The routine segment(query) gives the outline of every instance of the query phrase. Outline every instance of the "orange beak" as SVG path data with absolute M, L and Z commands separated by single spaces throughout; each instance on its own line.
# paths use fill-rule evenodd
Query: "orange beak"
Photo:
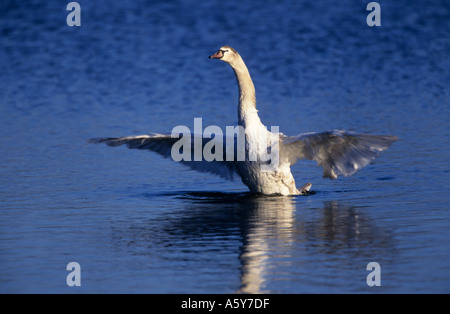
M 220 50 L 218 51 L 214 54 L 208 57 L 211 59 L 221 59 L 223 56 L 223 52 Z

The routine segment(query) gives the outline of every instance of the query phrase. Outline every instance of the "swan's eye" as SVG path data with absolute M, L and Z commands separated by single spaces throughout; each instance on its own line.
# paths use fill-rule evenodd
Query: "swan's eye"
M 224 55 L 226 51 L 227 52 L 229 51 L 227 50 L 220 50 Z

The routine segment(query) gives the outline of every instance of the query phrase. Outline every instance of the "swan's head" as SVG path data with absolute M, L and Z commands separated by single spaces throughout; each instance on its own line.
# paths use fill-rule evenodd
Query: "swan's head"
M 214 54 L 208 57 L 211 59 L 219 59 L 226 62 L 230 64 L 234 62 L 233 61 L 239 58 L 239 55 L 236 50 L 228 46 L 223 46 Z

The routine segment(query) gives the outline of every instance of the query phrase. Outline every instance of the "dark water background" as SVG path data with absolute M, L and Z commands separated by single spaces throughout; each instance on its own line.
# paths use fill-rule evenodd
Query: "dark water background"
M 389 293 L 450 292 L 449 140 L 450 136 L 450 5 L 448 1 L 380 1 L 382 27 L 367 27 L 367 1 L 191 1 L 81 1 L 81 28 L 66 26 L 66 1 L 1 1 L 0 8 L 0 292 L 88 292 L 213 293 L 254 292 L 285 293 L 320 292 Z M 153 153 L 88 145 L 86 139 L 99 136 L 117 136 L 155 132 L 170 132 L 175 125 L 193 126 L 194 117 L 203 117 L 203 125 L 233 126 L 237 120 L 237 88 L 231 68 L 220 62 L 206 58 L 224 44 L 236 48 L 246 61 L 256 86 L 258 105 L 262 121 L 286 134 L 337 129 L 396 135 L 401 139 L 387 152 L 353 177 L 330 181 L 321 178 L 321 170 L 311 162 L 298 163 L 292 170 L 299 186 L 311 180 L 316 194 L 308 197 L 266 197 L 251 195 L 240 181 L 228 182 L 214 176 L 192 172 Z M 73 260 L 81 265 L 81 288 L 66 286 L 66 265 Z M 381 287 L 367 287 L 367 263 L 378 262 L 381 266 Z

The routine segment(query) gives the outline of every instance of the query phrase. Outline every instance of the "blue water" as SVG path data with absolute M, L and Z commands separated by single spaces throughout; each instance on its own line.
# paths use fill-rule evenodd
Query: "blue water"
M 0 293 L 67 293 L 238 293 L 393 293 L 450 292 L 449 146 L 450 142 L 450 9 L 448 1 L 380 1 L 382 27 L 367 27 L 365 7 L 369 1 L 198 1 L 81 1 L 81 28 L 66 25 L 66 1 L 1 1 L 0 6 Z M 332 181 L 321 178 L 322 171 L 312 162 L 301 162 L 292 169 L 298 185 L 312 181 L 315 195 L 291 197 L 267 197 L 251 195 L 242 183 L 192 171 L 153 153 L 88 144 L 87 138 L 171 131 L 175 125 L 193 126 L 194 117 L 203 117 L 203 125 L 234 126 L 237 120 L 237 86 L 231 69 L 222 62 L 206 59 L 222 45 L 235 47 L 247 63 L 256 87 L 258 107 L 262 121 L 286 134 L 337 129 L 397 136 L 401 139 L 366 168 L 351 177 Z M 381 269 L 381 287 L 369 287 L 366 282 L 368 262 L 379 262 Z M 81 267 L 81 287 L 66 286 L 68 262 L 78 262 Z

